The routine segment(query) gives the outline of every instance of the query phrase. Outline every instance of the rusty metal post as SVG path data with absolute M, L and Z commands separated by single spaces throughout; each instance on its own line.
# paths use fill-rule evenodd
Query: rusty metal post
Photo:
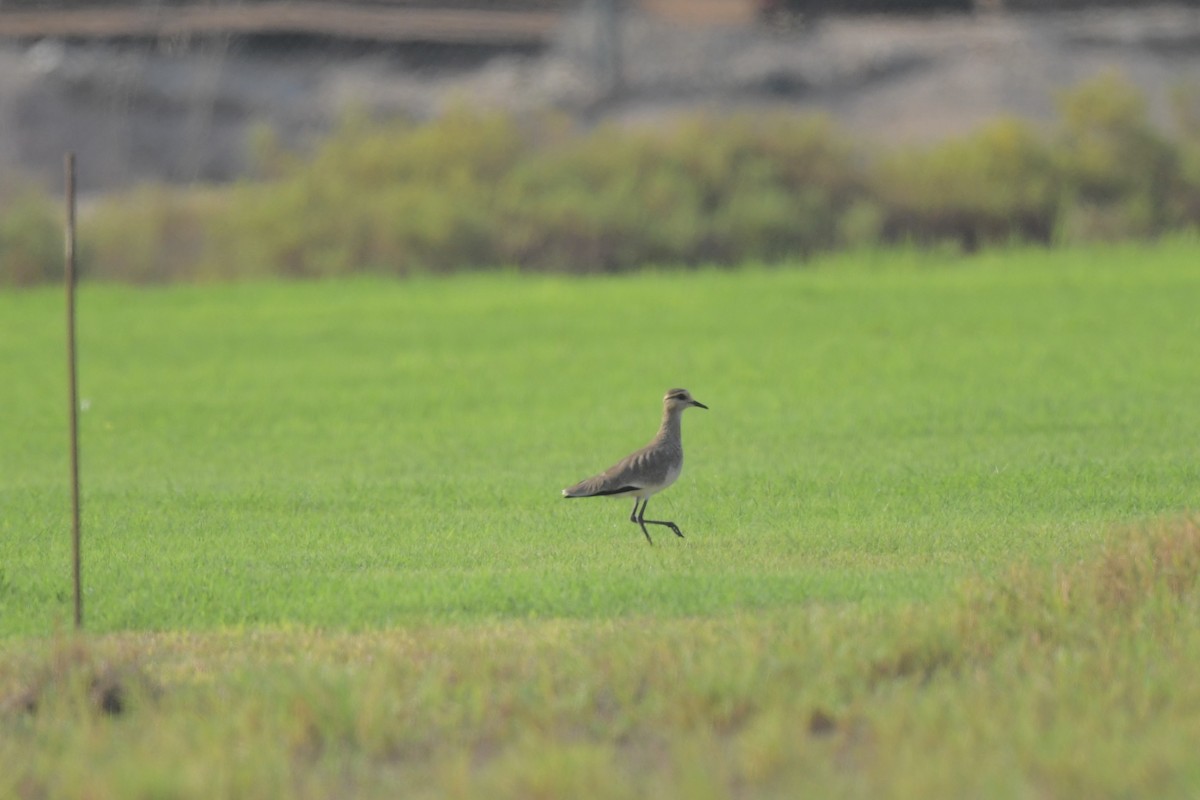
M 65 266 L 69 414 L 69 423 L 72 518 L 72 554 L 74 609 L 74 625 L 77 631 L 82 629 L 83 618 L 81 578 L 81 532 L 78 423 L 75 292 L 76 276 L 75 237 L 75 154 L 69 151 L 65 156 L 66 187 Z

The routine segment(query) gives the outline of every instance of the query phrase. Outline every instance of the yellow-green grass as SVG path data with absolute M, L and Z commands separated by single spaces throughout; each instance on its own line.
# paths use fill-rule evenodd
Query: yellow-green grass
M 91 637 L 71 638 L 61 293 L 50 289 L 0 294 L 0 796 L 187 797 L 242 796 L 767 796 L 1189 796 L 1200 783 L 1191 744 L 1200 733 L 1197 524 L 1200 427 L 1200 242 L 1177 238 L 1155 245 L 1056 251 L 1016 250 L 963 259 L 908 253 L 861 253 L 803 268 L 656 273 L 588 280 L 483 274 L 442 279 L 144 288 L 84 285 L 80 300 L 86 615 Z M 622 501 L 563 501 L 558 490 L 638 446 L 654 432 L 662 390 L 685 385 L 712 410 L 687 412 L 685 476 L 651 504 L 652 516 L 676 519 L 689 537 L 646 545 Z
M 246 797 L 779 797 L 1194 797 L 1200 781 L 1194 746 L 1200 734 L 1200 684 L 1194 677 L 1200 650 L 1200 528 L 1194 518 L 1117 532 L 1101 551 L 1068 566 L 1015 568 L 971 582 L 939 602 L 868 611 L 859 605 L 811 604 L 800 608 L 683 618 L 641 616 L 602 620 L 507 620 L 458 624 L 416 624 L 358 633 L 278 626 L 213 632 L 133 633 L 0 644 L 0 794 L 6 797 L 179 798 Z

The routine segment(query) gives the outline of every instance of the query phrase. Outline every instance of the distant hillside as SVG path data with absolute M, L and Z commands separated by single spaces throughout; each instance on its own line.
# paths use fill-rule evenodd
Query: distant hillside
M 1059 92 L 1109 70 L 1123 74 L 1145 94 L 1155 124 L 1170 124 L 1179 87 L 1200 86 L 1200 9 L 1197 4 L 1080 11 L 801 16 L 761 21 L 739 0 L 637 0 L 644 13 L 628 13 L 619 24 L 620 79 L 614 89 L 597 66 L 605 26 L 597 22 L 600 1 L 496 0 L 483 8 L 420 8 L 414 0 L 379 2 L 290 2 L 241 0 L 237 5 L 160 4 L 140 7 L 149 34 L 0 36 L 0 180 L 22 173 L 51 188 L 59 185 L 63 151 L 73 148 L 79 155 L 81 189 L 92 192 L 149 181 L 227 181 L 244 177 L 254 164 L 255 137 L 271 130 L 286 147 L 302 151 L 320 141 L 349 113 L 423 120 L 465 103 L 524 115 L 552 108 L 588 127 L 602 120 L 644 125 L 692 113 L 826 112 L 856 135 L 892 142 L 930 141 L 967 132 L 1003 113 L 1039 122 L 1056 118 Z M 204 20 L 207 12 L 209 24 L 274 24 L 274 33 L 246 28 L 202 36 L 176 22 Z M 27 0 L 1 0 L 0 27 L 47 8 Z M 105 14 L 95 2 L 69 13 L 59 4 L 42 19 Z M 306 9 L 327 27 L 302 28 L 292 15 Z M 332 33 L 354 23 L 359 33 Z

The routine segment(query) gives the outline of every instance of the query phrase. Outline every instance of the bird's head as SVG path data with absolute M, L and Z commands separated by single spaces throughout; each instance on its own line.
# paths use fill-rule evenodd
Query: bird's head
M 707 406 L 694 399 L 686 389 L 676 388 L 668 390 L 664 398 L 664 407 L 670 411 L 681 411 L 686 408 L 691 407 L 697 407 L 708 410 Z

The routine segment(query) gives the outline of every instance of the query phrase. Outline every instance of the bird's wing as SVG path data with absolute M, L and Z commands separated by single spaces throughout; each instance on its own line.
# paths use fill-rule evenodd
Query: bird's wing
M 612 495 L 636 492 L 655 482 L 653 478 L 657 468 L 651 447 L 647 446 L 631 454 L 604 472 L 584 480 L 577 484 L 564 490 L 563 494 L 567 497 L 582 497 Z

